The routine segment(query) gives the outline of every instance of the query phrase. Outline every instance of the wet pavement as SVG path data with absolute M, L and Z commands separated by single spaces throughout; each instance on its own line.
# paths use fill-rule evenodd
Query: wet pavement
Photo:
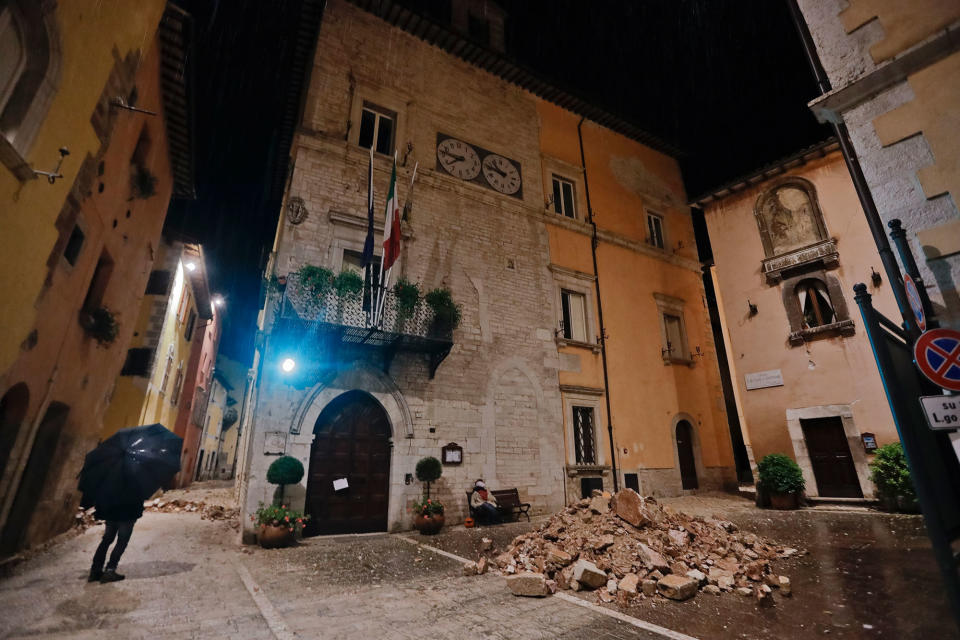
M 110 585 L 86 584 L 86 571 L 103 526 L 97 526 L 27 560 L 0 582 L 0 638 L 279 638 L 423 638 L 565 638 L 644 639 L 669 637 L 560 598 L 533 599 L 512 597 L 499 576 L 463 577 L 459 561 L 430 551 L 392 535 L 313 538 L 292 549 L 273 550 L 236 546 L 236 534 L 226 523 L 201 520 L 197 514 L 147 513 L 138 524 L 121 567 L 128 580 Z M 701 594 L 687 603 L 645 599 L 621 613 L 698 638 L 919 638 L 937 640 L 959 637 L 946 605 L 920 517 L 812 509 L 796 512 L 761 511 L 742 500 L 716 496 L 665 501 L 690 513 L 717 514 L 780 543 L 808 550 L 809 554 L 775 563 L 775 570 L 792 578 L 793 597 L 778 596 L 774 608 L 760 610 L 751 597 Z M 467 530 L 455 525 L 432 537 L 407 532 L 406 538 L 475 560 L 484 536 L 494 541 L 493 555 L 537 522 Z M 594 603 L 596 595 L 564 593 Z

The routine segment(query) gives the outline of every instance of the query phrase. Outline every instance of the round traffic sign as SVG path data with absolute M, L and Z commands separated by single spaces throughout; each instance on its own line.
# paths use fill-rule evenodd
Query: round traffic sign
M 939 328 L 927 331 L 920 336 L 914 346 L 914 358 L 917 366 L 926 377 L 942 388 L 954 391 L 960 391 L 960 332 L 952 329 Z
M 923 304 L 916 285 L 910 274 L 904 274 L 903 278 L 908 301 L 921 332 L 926 331 L 927 326 Z

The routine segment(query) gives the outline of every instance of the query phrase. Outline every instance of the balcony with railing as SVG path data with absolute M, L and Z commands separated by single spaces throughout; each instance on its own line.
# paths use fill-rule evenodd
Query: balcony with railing
M 429 374 L 432 379 L 438 366 L 448 354 L 453 344 L 451 328 L 436 317 L 434 310 L 421 298 L 414 304 L 404 304 L 390 288 L 381 292 L 382 310 L 377 321 L 372 324 L 369 309 L 372 303 L 370 292 L 343 292 L 331 287 L 319 292 L 301 282 L 299 273 L 288 274 L 281 298 L 277 322 L 282 329 L 295 335 L 296 339 L 312 341 L 316 344 L 336 349 L 352 349 L 377 356 L 382 362 L 384 370 L 388 371 L 394 356 L 399 352 L 420 353 L 429 356 Z

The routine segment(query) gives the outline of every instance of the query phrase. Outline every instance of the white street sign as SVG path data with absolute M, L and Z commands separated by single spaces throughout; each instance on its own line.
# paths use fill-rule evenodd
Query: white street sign
M 954 430 L 960 428 L 960 396 L 935 395 L 919 397 L 929 425 L 932 430 Z

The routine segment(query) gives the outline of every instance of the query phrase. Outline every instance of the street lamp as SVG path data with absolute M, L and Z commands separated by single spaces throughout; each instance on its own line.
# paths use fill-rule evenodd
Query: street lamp
M 290 358 L 285 358 L 281 364 L 281 370 L 286 373 L 292 372 L 296 368 L 296 363 L 294 359 Z

